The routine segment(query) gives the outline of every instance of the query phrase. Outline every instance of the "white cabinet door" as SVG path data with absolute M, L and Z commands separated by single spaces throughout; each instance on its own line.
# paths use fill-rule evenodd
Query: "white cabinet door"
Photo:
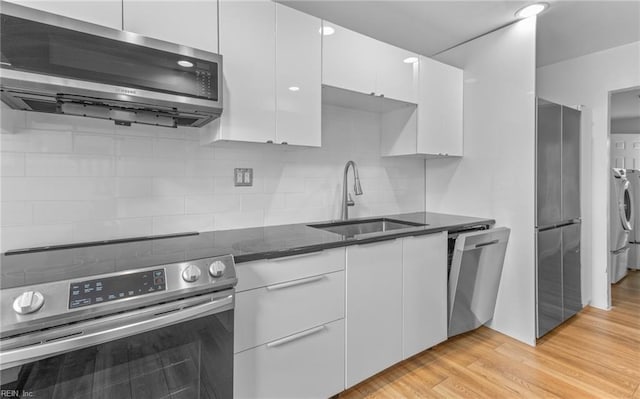
M 217 0 L 177 0 L 155 1 L 151 2 L 147 0 L 123 0 L 123 29 L 143 35 L 216 53 L 218 52 L 218 7 Z
M 7 0 L 10 2 L 19 4 L 44 11 L 68 17 L 117 29 L 122 29 L 122 0 L 69 0 L 65 1 L 51 0 L 47 1 L 39 0 Z
M 279 340 L 234 355 L 234 398 L 239 399 L 293 399 L 310 398 L 325 399 L 344 390 L 344 319 L 336 321 L 294 334 Z
M 333 24 L 323 21 L 323 26 L 325 33 L 328 27 L 335 31 L 331 34 L 324 34 L 322 41 L 322 84 L 368 94 L 375 93 L 376 89 L 377 66 L 378 60 L 376 54 L 378 47 L 378 42 L 371 38 Z
M 417 58 L 416 54 L 327 22 L 323 21 L 325 32 L 322 44 L 322 84 L 336 87 L 370 95 L 374 95 L 413 103 L 417 103 L 419 72 L 418 63 L 412 64 L 405 63 L 404 60 L 411 57 Z M 334 29 L 332 34 L 326 34 L 326 28 Z
M 419 73 L 419 68 L 418 55 L 397 47 L 378 41 L 377 46 L 377 65 L 376 94 L 389 98 L 412 103 L 417 103 L 418 99 Z M 403 61 L 415 59 L 415 62 L 409 64 Z
M 418 109 L 418 153 L 440 155 L 463 156 L 463 71 L 459 69 L 425 57 L 420 57 L 420 79 Z
M 408 237 L 403 239 L 403 360 L 435 345 L 447 339 L 447 232 L 415 237 Z
M 273 141 L 275 137 L 275 3 L 265 0 L 259 1 L 219 0 L 219 26 L 220 52 L 223 56 L 223 74 L 224 78 L 223 91 L 224 110 L 221 118 L 219 139 L 259 142 Z
M 402 240 L 394 240 L 379 243 L 349 246 L 347 252 L 346 329 L 346 387 L 348 388 L 386 368 L 402 360 Z
M 321 39 L 321 20 L 280 4 L 276 4 L 276 142 L 285 144 L 312 146 L 321 146 Z
M 237 293 L 236 298 L 234 348 L 235 353 L 251 348 L 296 332 L 304 330 L 339 319 L 344 318 L 344 272 L 340 271 L 271 285 L 261 288 Z

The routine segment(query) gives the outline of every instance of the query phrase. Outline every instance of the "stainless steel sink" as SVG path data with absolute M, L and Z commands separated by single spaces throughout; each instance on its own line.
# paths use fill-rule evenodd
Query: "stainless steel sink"
M 403 221 L 386 218 L 376 218 L 374 219 L 355 220 L 347 221 L 341 221 L 329 223 L 307 225 L 310 227 L 320 229 L 345 236 L 349 238 L 369 234 L 386 232 L 403 229 L 427 226 L 427 224 Z

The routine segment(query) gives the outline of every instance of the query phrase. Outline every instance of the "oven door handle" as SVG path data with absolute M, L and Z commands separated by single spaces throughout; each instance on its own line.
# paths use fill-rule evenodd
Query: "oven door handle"
M 20 341 L 36 343 L 31 345 L 4 351 L 0 349 L 0 370 L 18 366 L 67 352 L 97 345 L 187 321 L 233 309 L 234 303 L 234 294 L 232 293 L 222 298 L 213 300 L 209 295 L 207 302 L 202 303 L 202 297 L 198 298 L 199 302 L 193 306 L 190 300 L 181 301 L 182 307 L 173 303 L 121 314 L 75 325 L 70 328 L 62 328 L 59 337 L 50 339 L 42 338 L 51 335 L 51 330 L 40 334 L 40 343 L 38 337 L 34 335 L 20 337 Z M 137 321 L 128 323 L 123 321 L 132 319 Z

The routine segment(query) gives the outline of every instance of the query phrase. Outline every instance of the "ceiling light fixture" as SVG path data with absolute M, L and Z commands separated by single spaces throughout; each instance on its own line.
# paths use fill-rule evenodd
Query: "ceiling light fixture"
M 186 60 L 181 60 L 177 61 L 178 65 L 189 68 L 193 67 L 195 65 L 191 62 Z
M 515 16 L 520 19 L 530 18 L 528 17 L 534 16 L 540 13 L 549 7 L 549 3 L 543 2 L 531 4 L 520 9 L 516 11 Z
M 414 64 L 418 62 L 418 58 L 416 57 L 408 57 L 403 60 L 404 63 L 410 64 Z
M 300 88 L 296 86 L 292 86 L 287 89 L 293 92 L 296 92 L 300 90 Z
M 325 36 L 331 35 L 335 33 L 335 29 L 333 27 L 329 26 L 324 26 L 320 29 L 320 33 Z

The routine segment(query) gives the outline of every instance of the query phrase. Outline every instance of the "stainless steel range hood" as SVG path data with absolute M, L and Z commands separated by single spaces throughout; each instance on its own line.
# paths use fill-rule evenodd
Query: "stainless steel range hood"
M 0 98 L 11 108 L 29 111 L 63 114 L 113 120 L 116 124 L 127 125 L 134 123 L 172 127 L 183 126 L 200 127 L 219 117 L 222 111 L 222 57 L 216 54 L 60 16 L 2 1 L 0 29 L 1 29 Z

